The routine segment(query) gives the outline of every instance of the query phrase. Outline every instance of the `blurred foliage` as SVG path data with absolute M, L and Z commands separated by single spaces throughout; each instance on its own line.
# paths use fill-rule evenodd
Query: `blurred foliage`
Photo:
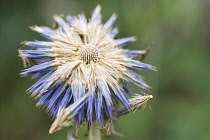
M 135 35 L 138 39 L 138 41 L 127 46 L 131 49 L 145 49 L 152 40 L 156 42 L 146 60 L 147 63 L 157 66 L 158 72 L 146 71 L 140 72 L 148 83 L 153 87 L 150 91 L 142 91 L 153 95 L 154 99 L 150 103 L 152 110 L 148 107 L 143 111 L 138 112 L 120 118 L 116 123 L 116 130 L 123 133 L 125 137 L 111 136 L 110 140 L 125 140 L 129 139 L 134 140 L 140 139 L 145 140 L 210 140 L 210 135 L 209 131 L 210 125 L 210 113 L 209 109 L 210 87 L 210 67 L 209 63 L 210 43 L 210 0 L 109 0 L 79 0 L 9 0 L 0 0 L 0 43 L 0 60 L 1 64 L 0 73 L 0 140 L 65 140 L 67 128 L 52 135 L 48 135 L 48 130 L 52 122 L 44 110 L 35 107 L 36 101 L 25 94 L 25 90 L 37 80 L 31 80 L 30 77 L 25 78 L 21 78 L 19 74 L 23 68 L 21 60 L 18 56 L 17 49 L 18 44 L 25 40 L 44 40 L 39 35 L 31 31 L 27 26 L 38 25 L 42 25 L 51 26 L 54 14 L 77 15 L 83 11 L 89 18 L 93 9 L 100 3 L 102 7 L 103 21 L 106 21 L 114 11 L 119 17 L 115 25 L 119 27 L 120 32 L 119 37 L 122 37 Z M 140 89 L 135 86 L 131 86 L 133 91 L 138 93 Z M 82 139 L 82 131 L 79 139 Z

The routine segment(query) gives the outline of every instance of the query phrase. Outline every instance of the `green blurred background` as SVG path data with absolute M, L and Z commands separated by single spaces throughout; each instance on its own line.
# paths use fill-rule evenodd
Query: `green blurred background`
M 157 72 L 149 71 L 144 71 L 140 72 L 144 77 L 148 84 L 154 87 L 149 91 L 142 90 L 142 91 L 153 95 L 154 99 L 150 101 L 151 110 L 148 106 L 144 111 L 140 111 L 120 118 L 116 123 L 116 130 L 124 134 L 124 137 L 112 136 L 107 139 L 114 140 L 210 140 L 210 73 L 210 59 L 209 55 L 210 51 L 210 0 L 105 0 L 35 0 L 31 1 L 27 0 L 0 0 L 0 60 L 1 64 L 0 73 L 0 140 L 65 140 L 67 128 L 52 135 L 47 134 L 53 118 L 50 118 L 43 108 L 41 109 L 35 107 L 36 101 L 24 92 L 37 80 L 31 80 L 31 77 L 21 78 L 19 74 L 23 68 L 21 60 L 18 56 L 17 47 L 19 43 L 25 40 L 44 40 L 36 33 L 31 31 L 28 27 L 34 25 L 42 25 L 51 26 L 53 21 L 53 14 L 76 15 L 83 12 L 89 17 L 93 9 L 100 3 L 102 7 L 103 21 L 107 20 L 113 12 L 117 13 L 118 19 L 115 25 L 119 27 L 120 32 L 118 37 L 136 36 L 138 41 L 127 46 L 131 49 L 145 49 L 152 41 L 156 42 L 146 60 L 146 62 L 159 68 Z M 137 93 L 142 89 L 132 86 L 132 90 Z M 82 132 L 79 139 L 82 139 Z

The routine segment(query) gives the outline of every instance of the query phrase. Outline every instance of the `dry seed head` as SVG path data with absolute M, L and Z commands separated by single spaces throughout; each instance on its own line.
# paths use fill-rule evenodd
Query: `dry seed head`
M 55 120 L 51 127 L 49 132 L 52 133 L 64 127 L 71 126 L 75 121 L 76 127 L 76 133 L 79 128 L 85 121 L 89 124 L 96 120 L 104 126 L 107 123 L 113 121 L 115 117 L 113 117 L 115 110 L 119 110 L 119 116 L 145 107 L 147 102 L 153 97 L 151 95 L 145 96 L 137 95 L 128 100 L 127 95 L 130 91 L 123 82 L 133 83 L 142 88 L 148 88 L 148 85 L 144 83 L 140 75 L 139 75 L 132 70 L 139 70 L 143 69 L 154 70 L 152 66 L 131 58 L 145 54 L 138 51 L 122 49 L 124 48 L 121 48 L 129 43 L 136 41 L 134 37 L 128 37 L 117 39 L 115 38 L 118 33 L 118 29 L 112 28 L 116 18 L 114 14 L 105 24 L 101 23 L 100 5 L 94 11 L 89 23 L 84 15 L 80 15 L 76 17 L 67 16 L 67 22 L 62 19 L 62 17 L 56 16 L 54 17 L 58 28 L 54 29 L 44 27 L 34 26 L 32 29 L 51 41 L 27 41 L 24 45 L 30 46 L 36 48 L 35 50 L 23 50 L 19 51 L 21 57 L 23 57 L 25 62 L 29 59 L 35 60 L 37 63 L 35 66 L 28 68 L 22 73 L 25 76 L 32 74 L 36 77 L 41 77 L 29 90 L 36 98 L 41 97 L 37 105 L 47 105 L 51 115 L 56 116 Z M 121 110 L 117 104 L 113 104 L 112 101 L 118 102 L 118 100 L 124 105 L 125 109 Z M 107 126 L 107 135 L 110 131 L 111 127 Z
M 92 61 L 95 63 L 99 61 L 98 54 L 98 50 L 96 46 L 89 44 L 82 46 L 78 53 L 80 60 L 82 60 L 84 63 L 89 64 L 90 64 L 91 60 Z

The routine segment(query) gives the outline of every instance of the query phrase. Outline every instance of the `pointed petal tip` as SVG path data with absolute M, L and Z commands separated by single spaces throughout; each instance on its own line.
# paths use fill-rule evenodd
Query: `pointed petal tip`
M 63 14 L 59 15 L 58 16 L 57 14 L 53 16 L 54 20 L 56 21 L 62 19 L 63 20 L 64 15 Z
M 96 5 L 98 6 L 94 9 L 93 14 L 100 13 L 101 11 L 101 6 L 100 5 Z
M 52 127 L 52 125 L 49 131 L 49 134 L 53 134 L 55 131 Z
M 57 131 L 57 126 L 55 124 L 56 119 L 51 126 L 49 130 L 49 134 L 52 134 Z
M 101 6 L 102 5 L 98 4 L 95 9 L 95 10 L 98 9 L 96 10 L 101 10 Z
M 101 17 L 102 19 L 101 14 L 101 8 L 99 4 L 93 11 L 91 19 L 91 21 L 96 22 L 102 23 L 101 22 Z
M 29 46 L 28 45 L 30 42 L 31 41 L 27 41 L 26 40 L 25 45 Z
M 32 26 L 29 26 L 29 29 L 32 29 L 33 31 L 33 29 L 36 25 Z
M 127 45 L 128 44 L 136 41 L 136 37 L 132 36 L 129 37 L 128 37 L 117 39 L 115 40 L 117 44 L 117 46 L 122 47 Z
M 42 33 L 44 31 L 43 28 L 44 27 L 40 27 L 36 25 L 32 26 L 29 26 L 29 28 L 33 31 L 40 33 Z
M 53 19 L 55 20 L 59 18 L 62 18 L 58 15 L 53 15 Z
M 52 134 L 56 132 L 57 131 L 62 129 L 62 127 L 60 127 L 57 125 L 55 125 L 55 121 L 51 126 L 49 130 L 49 134 Z
M 153 95 L 148 95 L 151 100 L 153 97 Z
M 34 31 L 38 31 L 39 32 L 43 30 L 38 26 L 36 25 L 32 26 L 29 26 L 30 29 Z
M 115 12 L 114 14 L 113 12 L 112 17 L 117 18 L 118 16 Z
M 131 36 L 130 38 L 132 41 L 133 42 L 137 41 L 137 37 L 135 36 Z
M 153 66 L 151 66 L 151 70 L 156 71 L 157 71 L 157 67 Z

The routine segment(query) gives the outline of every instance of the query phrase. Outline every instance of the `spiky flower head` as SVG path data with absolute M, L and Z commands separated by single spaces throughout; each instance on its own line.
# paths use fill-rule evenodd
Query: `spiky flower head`
M 144 83 L 141 76 L 134 72 L 133 70 L 143 70 L 141 69 L 155 70 L 152 66 L 133 59 L 133 57 L 140 55 L 142 51 L 128 50 L 121 48 L 131 42 L 135 41 L 135 37 L 128 37 L 119 39 L 115 39 L 118 32 L 117 28 L 113 28 L 113 25 L 116 19 L 116 15 L 114 13 L 109 20 L 104 24 L 101 23 L 100 5 L 93 12 L 92 17 L 87 21 L 86 17 L 82 14 L 75 17 L 67 16 L 66 21 L 60 16 L 54 16 L 55 23 L 56 23 L 54 28 L 34 26 L 31 29 L 39 33 L 50 41 L 27 41 L 23 44 L 36 49 L 30 50 L 20 50 L 20 55 L 25 61 L 29 59 L 35 60 L 36 65 L 26 69 L 22 73 L 23 76 L 32 75 L 39 80 L 28 89 L 31 94 L 40 99 L 36 106 L 47 105 L 47 109 L 51 115 L 55 116 L 56 120 L 52 126 L 50 132 L 51 133 L 64 127 L 74 124 L 77 128 L 86 121 L 89 127 L 90 127 L 93 121 L 97 121 L 103 126 L 112 121 L 115 117 L 115 113 L 120 110 L 119 102 L 124 106 L 127 111 L 132 111 L 132 107 L 128 95 L 131 91 L 127 88 L 126 83 L 133 83 L 142 88 L 148 88 L 148 85 Z

